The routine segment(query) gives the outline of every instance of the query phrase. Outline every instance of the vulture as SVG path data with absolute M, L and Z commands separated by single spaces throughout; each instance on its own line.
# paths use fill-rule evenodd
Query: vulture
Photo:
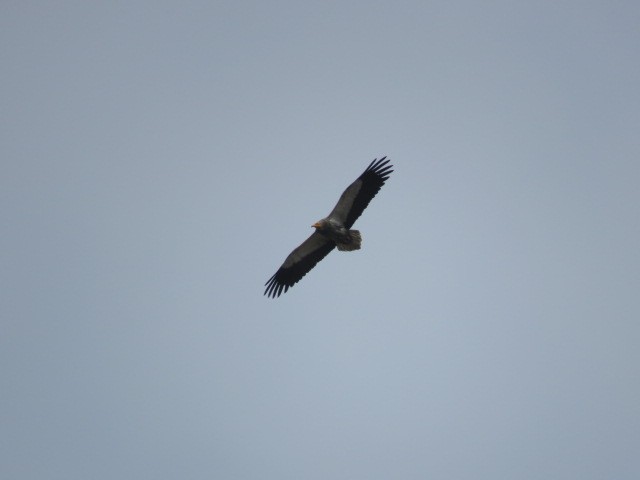
M 392 165 L 388 165 L 389 161 L 386 156 L 379 159 L 374 159 L 360 176 L 343 192 L 334 208 L 328 216 L 318 221 L 311 226 L 316 229 L 302 244 L 292 251 L 278 270 L 266 283 L 265 296 L 273 298 L 278 297 L 299 281 L 321 260 L 336 247 L 341 251 L 353 251 L 361 248 L 362 237 L 359 231 L 350 229 L 393 172 Z

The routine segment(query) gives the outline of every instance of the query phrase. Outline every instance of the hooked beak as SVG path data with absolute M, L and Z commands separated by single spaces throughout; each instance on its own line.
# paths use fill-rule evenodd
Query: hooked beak
M 318 229 L 316 228 L 320 228 L 321 224 L 320 226 L 320 222 L 317 222 L 313 224 L 312 227 Z

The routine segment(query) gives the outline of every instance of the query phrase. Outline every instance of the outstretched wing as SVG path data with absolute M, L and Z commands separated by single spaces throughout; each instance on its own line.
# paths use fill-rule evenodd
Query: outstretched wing
M 374 159 L 364 172 L 344 191 L 329 217 L 337 220 L 349 229 L 359 217 L 389 177 L 392 172 L 392 165 L 387 165 L 389 160 L 384 157 L 379 160 Z
M 335 247 L 335 243 L 327 239 L 316 231 L 299 246 L 291 252 L 277 272 L 266 282 L 266 288 L 264 294 L 273 298 L 278 297 L 285 292 L 302 278 L 307 273 Z

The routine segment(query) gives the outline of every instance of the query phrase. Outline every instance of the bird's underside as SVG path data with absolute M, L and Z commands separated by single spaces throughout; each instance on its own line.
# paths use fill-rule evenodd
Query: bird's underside
M 337 247 L 340 251 L 353 251 L 361 248 L 362 237 L 358 230 L 349 230 L 353 224 L 372 200 L 393 171 L 388 159 L 384 157 L 379 160 L 374 160 L 367 168 L 343 193 L 334 208 L 328 216 L 312 225 L 316 230 L 299 246 L 291 252 L 277 272 L 266 282 L 265 295 L 273 298 L 278 297 L 296 283 L 333 249 Z

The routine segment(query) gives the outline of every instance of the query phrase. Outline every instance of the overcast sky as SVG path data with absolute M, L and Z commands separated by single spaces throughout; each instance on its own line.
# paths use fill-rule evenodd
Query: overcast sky
M 390 1 L 234 1 L 186 2 L 2 2 L 0 9 L 1 110 L 0 239 L 0 477 L 8 479 L 289 479 L 636 480 L 640 475 L 640 3 L 636 1 Z M 355 226 L 363 233 L 362 251 L 332 253 L 287 294 L 274 301 L 263 296 L 264 283 L 372 159 L 388 155 L 396 170 Z

